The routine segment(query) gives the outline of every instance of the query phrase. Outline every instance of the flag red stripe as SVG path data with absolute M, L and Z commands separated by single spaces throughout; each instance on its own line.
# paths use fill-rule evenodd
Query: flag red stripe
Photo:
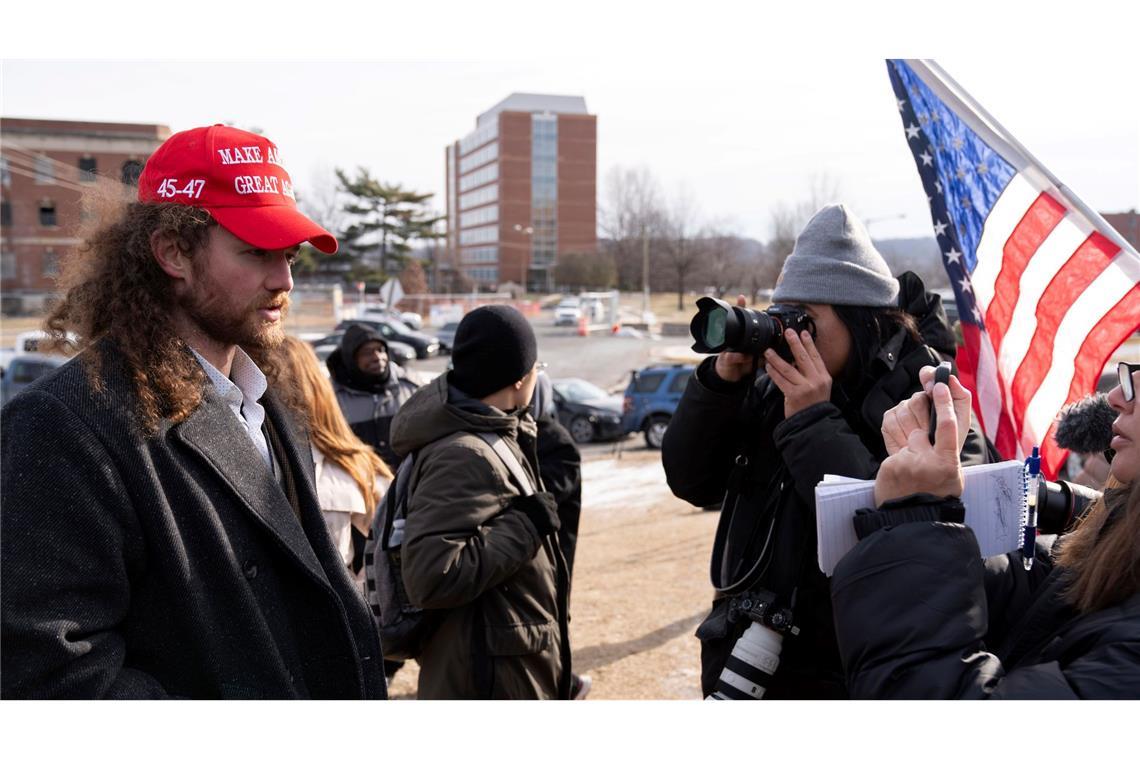
M 993 443 L 1003 457 L 1012 458 L 1017 455 L 1017 444 L 1018 438 L 1010 416 L 1004 393 L 1004 382 L 999 372 L 995 379 L 995 383 L 1001 396 L 997 429 L 987 429 L 982 411 L 982 393 L 977 375 L 980 353 L 982 349 L 982 341 L 987 340 L 987 336 L 974 324 L 960 323 L 965 345 L 957 354 L 956 361 L 960 381 L 973 395 L 973 405 L 974 413 L 984 433 Z
M 976 325 L 960 322 L 964 345 L 960 347 L 955 358 L 955 363 L 960 381 L 973 395 L 972 403 L 974 412 L 980 424 L 983 424 L 977 380 L 977 362 L 980 345 L 979 330 Z
M 1104 365 L 1116 350 L 1140 325 L 1140 284 L 1137 284 L 1104 316 L 1090 332 L 1082 344 L 1075 361 L 1075 370 L 1065 403 L 1071 403 L 1083 397 L 1095 389 Z M 1043 468 L 1047 478 L 1055 479 L 1068 451 L 1058 447 L 1053 439 L 1054 421 L 1043 441 Z
M 994 285 L 993 297 L 986 311 L 985 324 L 995 351 L 995 355 L 1000 355 L 1001 343 L 1009 327 L 1020 293 L 1020 281 L 1027 265 L 1037 250 L 1067 212 L 1064 207 L 1047 193 L 1042 192 L 1029 208 L 1004 245 L 1002 265 Z
M 1084 291 L 1109 265 L 1120 249 L 1099 232 L 1094 232 L 1082 243 L 1054 277 L 1037 303 L 1036 314 L 1036 328 L 1027 353 L 1017 370 L 1012 385 L 1012 405 L 1016 426 L 1020 431 L 1024 422 L 1024 415 L 1030 402 L 1048 373 L 1053 361 L 1054 343 L 1059 325 L 1072 305 Z

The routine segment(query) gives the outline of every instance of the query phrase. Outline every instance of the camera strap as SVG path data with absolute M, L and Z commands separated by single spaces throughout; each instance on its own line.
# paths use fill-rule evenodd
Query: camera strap
M 733 564 L 733 558 L 726 555 L 733 524 L 740 514 L 738 509 L 749 462 L 743 454 L 738 456 L 730 473 L 722 502 L 721 515 L 714 539 L 710 563 L 710 580 L 715 590 L 722 595 L 732 595 L 748 590 L 763 574 L 772 558 L 772 543 L 776 521 L 776 503 L 771 504 L 760 516 L 744 546 L 752 546 L 762 535 L 762 541 L 758 555 L 750 568 L 741 575 L 739 566 Z M 738 576 L 738 580 L 733 581 L 727 580 Z

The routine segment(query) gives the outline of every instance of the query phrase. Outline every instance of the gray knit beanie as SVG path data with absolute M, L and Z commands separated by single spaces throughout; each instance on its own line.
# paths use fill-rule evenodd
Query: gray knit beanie
M 844 204 L 823 206 L 808 222 L 796 240 L 793 251 L 786 260 L 772 296 L 772 301 L 865 306 L 890 308 L 897 307 L 899 285 L 881 254 L 875 248 L 864 226 Z

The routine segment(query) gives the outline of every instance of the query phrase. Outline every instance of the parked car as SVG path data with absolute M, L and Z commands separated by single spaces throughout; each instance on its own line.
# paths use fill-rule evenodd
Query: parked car
M 454 343 L 455 334 L 460 322 L 448 322 L 436 332 L 436 336 L 440 344 L 440 352 L 446 354 L 450 354 Z
M 576 325 L 582 316 L 581 302 L 577 297 L 563 299 L 555 308 L 555 317 L 554 322 L 555 326 L 568 325 Z
M 44 344 L 51 338 L 45 330 L 32 330 L 19 333 L 14 343 L 14 351 L 16 355 L 39 353 L 43 352 Z M 62 351 L 52 348 L 49 353 L 60 353 L 69 356 L 75 353 L 75 347 L 78 342 L 78 336 L 69 331 L 65 335 L 65 339 L 70 345 L 63 347 Z
M 687 383 L 693 372 L 693 366 L 684 364 L 654 365 L 633 371 L 631 378 L 624 395 L 622 425 L 625 433 L 643 432 L 648 448 L 661 448 L 664 435 Z
M 372 306 L 365 308 L 359 319 L 365 319 L 386 318 L 395 319 L 401 322 L 411 330 L 422 330 L 423 326 L 423 320 L 420 314 L 413 312 L 402 312 L 395 309 L 381 306 Z
M 621 422 L 623 399 L 618 395 L 612 395 L 595 385 L 579 378 L 567 378 L 552 382 L 555 404 L 560 422 L 567 428 L 575 442 L 580 444 L 594 441 L 611 440 L 624 435 Z
M 34 353 L 18 354 L 11 358 L 7 365 L 0 374 L 0 406 L 4 405 L 14 396 L 33 382 L 57 367 L 68 361 L 68 357 L 56 354 Z
M 375 319 L 354 319 L 344 320 L 336 325 L 335 331 L 345 331 L 350 324 L 359 324 L 379 332 L 388 341 L 394 341 L 407 344 L 416 350 L 416 358 L 423 359 L 429 358 L 438 354 L 440 349 L 440 343 L 434 336 L 421 332 L 412 330 L 398 320 L 384 317 L 379 317 Z
M 343 330 L 331 333 L 326 336 L 309 341 L 322 365 L 331 353 L 339 347 L 343 336 Z M 416 358 L 416 350 L 408 344 L 396 341 L 388 341 L 389 356 L 397 365 L 404 366 Z

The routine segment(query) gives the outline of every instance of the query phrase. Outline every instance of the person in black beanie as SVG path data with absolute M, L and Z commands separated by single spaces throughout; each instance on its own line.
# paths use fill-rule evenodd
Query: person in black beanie
M 403 580 L 411 603 L 424 609 L 441 611 L 439 625 L 426 637 L 420 657 L 419 698 L 481 698 L 568 699 L 572 688 L 568 630 L 568 572 L 559 539 L 560 522 L 555 497 L 543 488 L 536 452 L 536 423 L 528 410 L 539 370 L 535 335 L 526 319 L 513 307 L 496 305 L 477 308 L 464 318 L 457 329 L 452 358 L 454 368 L 418 390 L 398 412 L 392 424 L 392 448 L 400 456 L 416 453 L 410 476 L 403 548 Z
M 389 444 L 389 432 L 392 419 L 401 405 L 407 401 L 419 386 L 390 360 L 387 343 L 378 331 L 356 324 L 349 326 L 342 338 L 340 347 L 331 353 L 326 362 L 341 410 L 357 437 L 369 444 L 384 461 L 394 470 L 398 467 L 400 458 L 394 454 Z

